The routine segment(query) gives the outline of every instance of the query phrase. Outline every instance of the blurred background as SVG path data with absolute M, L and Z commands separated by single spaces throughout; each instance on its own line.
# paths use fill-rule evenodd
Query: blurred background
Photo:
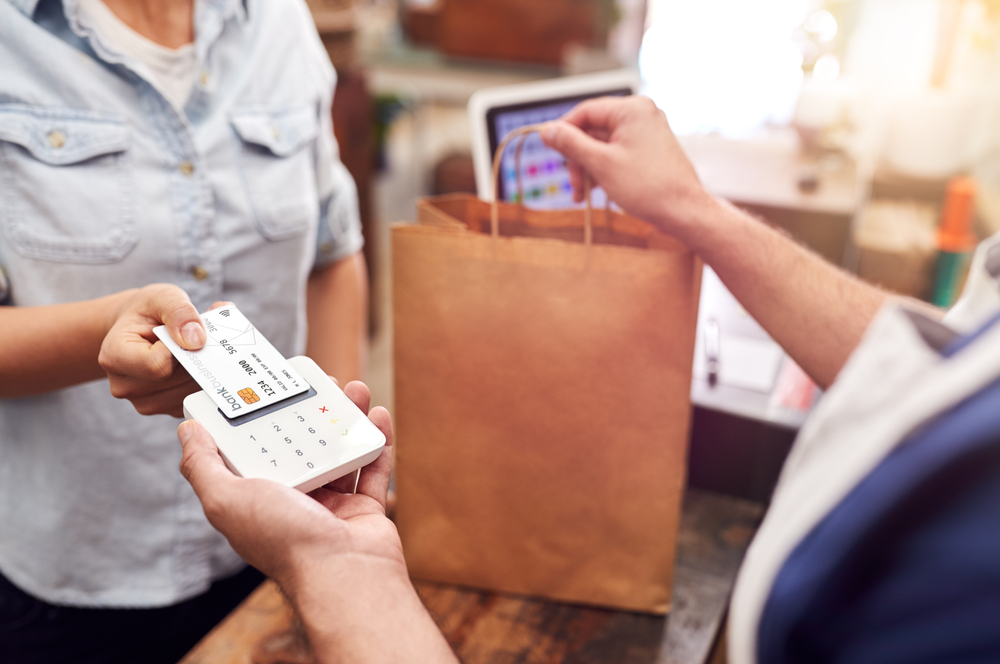
M 492 0 L 308 0 L 321 34 L 340 76 L 334 112 L 342 158 L 358 182 L 372 284 L 373 349 L 368 378 L 376 402 L 392 406 L 388 226 L 413 219 L 417 196 L 475 190 L 466 106 L 478 89 L 620 68 L 635 68 L 641 77 L 644 91 L 664 111 L 708 190 L 779 226 L 835 264 L 898 292 L 947 305 L 962 282 L 961 261 L 951 288 L 935 291 L 941 251 L 961 255 L 979 239 L 1000 230 L 1000 0 Z M 695 405 L 691 482 L 752 497 L 766 496 L 794 433 L 815 399 L 815 390 L 749 319 L 729 345 L 750 358 L 710 385 L 697 360 L 692 395 Z M 701 316 L 741 314 L 720 283 L 707 274 Z M 723 454 L 744 466 L 739 477 L 723 477 L 721 465 L 699 462 Z M 756 440 L 753 454 L 741 440 Z M 747 427 L 765 427 L 742 436 Z

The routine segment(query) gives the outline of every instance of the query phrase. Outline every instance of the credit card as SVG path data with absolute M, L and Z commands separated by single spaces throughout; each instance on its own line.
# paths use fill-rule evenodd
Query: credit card
M 189 351 L 182 348 L 172 339 L 165 325 L 156 327 L 153 331 L 226 416 L 231 418 L 250 413 L 308 390 L 309 386 L 305 380 L 235 306 L 230 305 L 201 314 L 207 333 L 207 342 L 201 350 Z

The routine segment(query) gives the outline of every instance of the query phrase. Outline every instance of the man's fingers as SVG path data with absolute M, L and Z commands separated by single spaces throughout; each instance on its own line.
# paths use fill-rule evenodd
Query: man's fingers
M 393 433 L 391 416 L 388 410 L 380 405 L 370 410 L 369 419 L 386 437 L 386 448 L 391 448 L 393 445 Z
M 607 143 L 598 140 L 590 136 L 578 127 L 564 121 L 549 122 L 540 134 L 545 144 L 563 154 L 571 163 L 575 163 L 592 174 L 599 173 L 602 167 L 610 161 L 609 147 Z
M 345 393 L 363 413 L 368 413 L 370 406 L 371 395 L 368 387 L 363 383 L 359 381 L 352 381 L 343 388 Z
M 578 104 L 560 118 L 561 122 L 568 123 L 588 132 L 605 131 L 609 135 L 619 121 L 620 114 L 630 98 L 614 97 L 603 97 L 595 99 L 586 100 Z
M 193 419 L 180 423 L 177 432 L 178 438 L 182 446 L 183 452 L 180 470 L 183 476 L 188 480 L 199 495 L 211 491 L 211 482 L 220 479 L 224 481 L 235 477 L 225 464 L 211 435 L 204 426 Z
M 178 428 L 177 434 L 183 448 L 180 471 L 192 486 L 202 503 L 207 517 L 214 523 L 225 515 L 225 503 L 233 494 L 232 489 L 233 481 L 237 479 L 225 465 L 211 436 L 201 424 L 192 419 L 181 424 Z
M 309 493 L 308 495 L 330 511 L 335 513 L 343 504 L 346 498 L 355 498 L 350 494 L 334 490 L 325 486 L 316 489 Z
M 354 471 L 327 484 L 324 488 L 337 493 L 346 494 L 351 494 L 355 492 L 359 473 Z
M 372 463 L 361 469 L 356 492 L 370 497 L 376 500 L 385 508 L 392 466 L 392 455 L 393 437 L 391 417 L 388 411 L 382 407 L 375 407 L 369 414 L 369 418 L 386 437 L 386 444 L 380 456 Z
M 567 166 L 570 176 L 571 184 L 573 188 L 574 200 L 578 203 L 583 201 L 585 197 L 583 170 L 580 165 L 574 162 L 567 162 Z
M 608 143 L 611 140 L 612 134 L 610 130 L 603 128 L 591 127 L 586 130 L 587 135 L 600 142 Z
M 196 309 L 185 292 L 180 287 L 162 291 L 162 296 L 157 296 L 153 303 L 155 308 L 153 316 L 162 321 L 170 333 L 172 338 L 183 348 L 190 350 L 197 350 L 203 347 L 207 338 L 206 332 Z
M 215 301 L 209 309 L 210 311 L 226 306 L 233 306 L 233 303 L 229 301 Z

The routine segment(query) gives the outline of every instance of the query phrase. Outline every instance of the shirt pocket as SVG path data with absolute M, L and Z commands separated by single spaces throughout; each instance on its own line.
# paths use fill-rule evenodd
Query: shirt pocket
M 138 241 L 131 174 L 128 167 L 129 131 L 123 121 L 101 114 L 83 110 L 42 108 L 0 104 L 0 199 L 3 205 L 4 229 L 11 246 L 20 254 L 30 258 L 67 263 L 101 264 L 119 262 L 129 253 Z
M 270 112 L 253 110 L 236 111 L 231 114 L 231 122 L 240 140 L 239 153 L 239 167 L 258 230 L 270 240 L 283 240 L 302 235 L 319 215 L 316 169 L 312 146 L 318 132 L 318 121 L 313 107 L 303 107 L 286 111 Z

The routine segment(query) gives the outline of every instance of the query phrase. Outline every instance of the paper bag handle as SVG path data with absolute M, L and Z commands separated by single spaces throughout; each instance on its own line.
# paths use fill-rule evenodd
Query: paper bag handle
M 499 238 L 499 209 L 498 188 L 501 160 L 503 155 L 509 143 L 515 138 L 519 138 L 515 154 L 515 174 L 520 205 L 523 205 L 524 193 L 520 170 L 521 156 L 525 136 L 530 133 L 540 132 L 544 126 L 543 122 L 520 127 L 510 132 L 500 143 L 495 154 L 493 162 L 493 178 L 494 194 L 491 206 L 491 231 L 493 238 Z M 584 233 L 584 244 L 589 247 L 592 243 L 592 208 L 589 173 L 584 170 L 584 180 L 583 185 L 586 203 Z

